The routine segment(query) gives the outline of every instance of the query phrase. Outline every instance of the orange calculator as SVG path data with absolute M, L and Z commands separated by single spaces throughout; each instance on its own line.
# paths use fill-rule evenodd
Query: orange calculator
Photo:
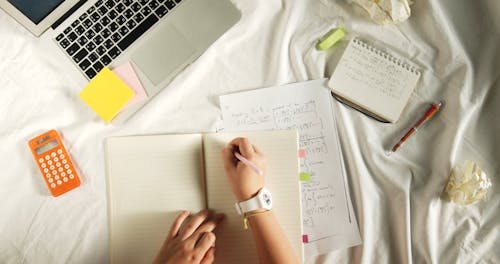
M 57 131 L 51 130 L 34 138 L 29 141 L 29 146 L 46 183 L 52 195 L 56 197 L 73 189 L 80 185 L 80 181 L 72 162 L 65 148 Z

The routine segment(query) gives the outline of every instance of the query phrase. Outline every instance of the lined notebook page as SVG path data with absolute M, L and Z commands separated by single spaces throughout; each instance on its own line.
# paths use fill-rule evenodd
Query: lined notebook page
M 173 220 L 179 211 L 185 209 L 197 212 L 206 207 L 203 181 L 202 138 L 199 134 L 182 135 L 141 136 L 108 138 L 106 142 L 108 193 L 108 213 L 110 233 L 110 251 L 111 263 L 151 263 L 162 244 Z
M 273 210 L 286 235 L 291 243 L 297 258 L 302 259 L 303 254 L 301 237 L 302 233 L 301 224 L 300 203 L 299 166 L 297 153 L 298 145 L 298 140 L 296 131 L 269 131 L 265 132 L 253 132 L 210 134 L 204 135 L 204 146 L 208 207 L 226 214 L 226 220 L 216 229 L 217 241 L 217 263 L 259 263 L 250 230 L 244 231 L 242 217 L 236 213 L 234 205 L 235 200 L 225 175 L 221 158 L 221 150 L 228 142 L 237 137 L 246 137 L 264 153 L 267 159 L 266 186 L 271 192 L 273 196 Z
M 384 52 L 378 50 L 358 39 L 354 38 L 349 44 L 341 58 L 328 84 L 334 93 L 347 100 L 391 122 L 396 122 L 400 115 L 418 81 L 420 74 L 416 69 L 409 65 Z

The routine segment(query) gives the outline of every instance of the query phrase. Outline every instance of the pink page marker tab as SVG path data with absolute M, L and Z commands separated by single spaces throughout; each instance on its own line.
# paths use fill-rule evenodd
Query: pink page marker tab
M 308 237 L 308 235 L 302 235 L 302 242 L 304 243 L 308 243 L 309 242 Z
M 146 99 L 147 95 L 130 62 L 121 65 L 112 70 L 125 84 L 126 84 L 135 92 L 135 96 L 122 108 L 125 109 L 133 105 Z
M 299 158 L 304 158 L 306 155 L 306 150 L 304 149 L 300 149 L 299 148 L 298 153 Z

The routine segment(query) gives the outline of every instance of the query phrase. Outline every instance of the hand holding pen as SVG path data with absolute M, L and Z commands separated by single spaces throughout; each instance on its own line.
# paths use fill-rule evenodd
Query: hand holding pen
M 262 152 L 258 148 L 251 144 L 247 138 L 235 138 L 222 151 L 222 158 L 224 162 L 224 167 L 234 194 L 238 201 L 242 201 L 247 200 L 255 196 L 262 187 L 264 187 L 264 174 L 266 166 L 265 158 Z
M 421 127 L 428 121 L 437 113 L 438 113 L 442 105 L 442 102 L 436 102 L 438 103 L 433 103 L 422 117 L 413 125 L 411 129 L 407 131 L 399 141 L 393 145 L 393 146 L 388 153 L 386 154 L 390 156 L 393 153 L 397 151 L 409 138 L 417 132 L 420 127 Z

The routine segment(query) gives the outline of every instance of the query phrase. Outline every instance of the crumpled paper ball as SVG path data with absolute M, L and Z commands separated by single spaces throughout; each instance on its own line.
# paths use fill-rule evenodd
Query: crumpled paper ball
M 407 0 L 352 0 L 352 2 L 356 3 L 365 9 L 369 14 L 373 21 L 377 23 L 382 25 L 387 24 L 396 24 L 404 21 L 410 17 L 411 13 L 410 5 L 414 2 Z
M 466 161 L 460 166 L 454 167 L 451 172 L 449 180 L 445 189 L 450 198 L 450 200 L 460 205 L 468 205 L 484 198 L 488 190 L 492 185 L 490 180 L 484 171 L 482 171 L 476 163 L 472 161 Z

